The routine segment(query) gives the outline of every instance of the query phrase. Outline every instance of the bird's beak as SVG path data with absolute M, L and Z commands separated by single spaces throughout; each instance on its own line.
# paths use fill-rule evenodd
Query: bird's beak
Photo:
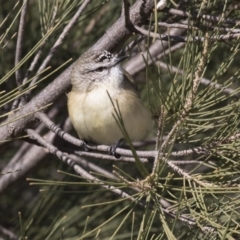
M 116 65 L 123 61 L 124 60 L 130 56 L 128 55 L 126 56 L 117 57 L 116 61 L 115 61 L 114 65 Z

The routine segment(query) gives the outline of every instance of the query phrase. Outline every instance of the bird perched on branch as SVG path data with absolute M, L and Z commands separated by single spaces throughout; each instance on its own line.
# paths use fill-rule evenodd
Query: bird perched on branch
M 68 96 L 68 109 L 70 118 L 73 125 L 78 134 L 79 138 L 85 140 L 101 144 L 112 145 L 116 147 L 115 143 L 124 138 L 124 136 L 113 116 L 115 114 L 113 105 L 118 106 L 128 135 L 132 141 L 144 139 L 152 127 L 152 119 L 150 111 L 142 104 L 135 82 L 131 76 L 122 68 L 120 64 L 126 57 L 118 57 L 104 50 L 102 51 L 88 51 L 80 57 L 74 65 L 71 74 L 71 79 L 72 89 Z

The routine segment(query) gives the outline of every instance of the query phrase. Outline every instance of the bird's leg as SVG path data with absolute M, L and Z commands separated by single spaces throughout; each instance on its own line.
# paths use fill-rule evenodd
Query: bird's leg
M 112 145 L 110 147 L 109 152 L 110 154 L 115 156 L 116 158 L 120 158 L 121 156 L 120 155 L 116 153 L 116 149 L 123 144 L 125 140 L 123 139 L 121 139 L 117 141 Z
M 88 145 L 88 141 L 87 140 L 83 140 L 83 145 L 82 146 L 85 152 L 89 152 L 91 150 L 86 146 Z

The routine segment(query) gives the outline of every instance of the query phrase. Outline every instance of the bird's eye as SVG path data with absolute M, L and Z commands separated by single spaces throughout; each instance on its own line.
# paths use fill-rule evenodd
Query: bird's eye
M 100 67 L 96 69 L 96 71 L 101 72 L 104 70 L 104 67 Z

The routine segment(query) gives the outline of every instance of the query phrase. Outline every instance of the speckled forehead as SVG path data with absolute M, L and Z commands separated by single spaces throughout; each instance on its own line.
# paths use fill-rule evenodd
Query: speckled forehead
M 107 51 L 104 51 L 97 57 L 96 62 L 107 62 L 111 61 L 114 57 L 114 55 Z

